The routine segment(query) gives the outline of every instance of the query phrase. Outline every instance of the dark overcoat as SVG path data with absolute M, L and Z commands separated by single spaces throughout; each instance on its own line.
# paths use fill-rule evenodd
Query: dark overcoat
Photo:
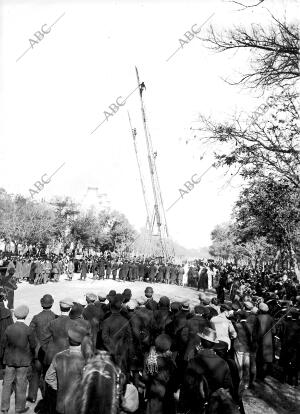
M 133 352 L 134 354 L 132 364 L 132 369 L 139 370 L 143 370 L 143 362 L 145 353 L 149 352 L 153 339 L 152 335 L 153 331 L 153 312 L 145 308 L 139 308 L 134 311 L 130 318 L 130 323 L 132 331 L 133 345 Z
M 258 326 L 258 350 L 259 360 L 266 363 L 270 363 L 273 362 L 274 354 L 274 349 L 273 334 L 272 329 L 274 322 L 273 318 L 268 314 L 260 314 L 257 316 Z
M 154 264 L 153 264 L 150 266 L 149 277 L 150 282 L 153 282 L 156 276 L 157 272 L 157 266 Z
M 173 318 L 173 314 L 167 309 L 158 309 L 156 312 L 155 310 L 153 315 L 154 319 L 154 337 L 155 337 L 163 333 L 165 333 L 166 326 L 171 323 Z
M 45 358 L 44 362 L 45 366 L 50 365 L 55 354 L 59 352 L 63 351 L 67 349 L 69 345 L 68 333 L 68 329 L 72 326 L 72 322 L 68 315 L 61 315 L 55 319 L 50 322 L 45 329 L 45 338 L 43 347 L 45 352 Z
M 145 277 L 145 265 L 143 263 L 139 263 L 141 264 L 138 264 L 138 268 L 139 278 L 143 280 Z
M 148 373 L 146 366 L 144 368 L 143 377 L 146 387 L 146 395 L 147 401 L 146 414 L 171 414 L 176 413 L 173 395 L 176 391 L 178 386 L 178 380 L 176 376 L 176 366 L 171 357 L 163 356 L 157 356 L 157 371 L 152 374 Z
M 281 341 L 280 364 L 284 367 L 291 366 L 295 368 L 300 369 L 300 320 L 285 320 L 281 325 L 278 331 L 279 336 Z
M 102 326 L 102 338 L 103 344 L 105 348 L 110 354 L 113 358 L 116 363 L 123 371 L 127 373 L 130 365 L 131 352 L 132 348 L 132 333 L 131 329 L 130 322 L 125 318 L 118 312 L 113 311 L 110 316 L 103 321 Z
M 43 310 L 32 318 L 32 319 L 29 326 L 32 330 L 34 332 L 37 343 L 36 348 L 36 358 L 39 348 L 43 345 L 44 345 L 46 337 L 46 333 L 45 330 L 48 324 L 53 320 L 57 318 L 57 315 L 55 314 L 50 310 Z
M 82 372 L 85 365 L 85 361 L 81 352 L 72 352 L 68 349 L 55 355 L 53 362 L 56 371 L 58 387 L 57 392 L 56 412 L 63 414 L 73 414 L 78 412 L 76 407 L 78 393 L 80 390 L 80 385 L 82 376 Z
M 84 260 L 81 265 L 81 277 L 86 278 L 88 269 L 87 266 L 87 264 Z
M 0 355 L 2 355 L 3 356 L 2 339 L 4 337 L 4 333 L 7 327 L 13 324 L 13 320 L 12 315 L 10 310 L 5 307 L 3 302 L 0 302 Z M 0 360 L 0 365 L 1 363 L 1 358 Z
M 203 405 L 203 398 L 199 392 L 202 379 L 204 376 L 207 382 L 210 394 L 220 388 L 228 389 L 232 394 L 233 388 L 231 374 L 227 363 L 212 350 L 208 349 L 202 349 L 196 356 L 196 357 L 190 360 L 185 371 L 180 396 L 180 404 L 182 413 L 190 410 L 191 413 L 202 413 L 201 408 Z
M 25 367 L 30 365 L 33 358 L 36 344 L 34 334 L 30 328 L 23 322 L 17 320 L 15 323 L 7 327 L 5 331 L 4 335 L 2 339 L 2 348 L 4 352 L 3 363 L 10 366 L 21 367 Z
M 205 290 L 208 289 L 208 272 L 206 268 L 203 268 L 200 273 L 198 284 L 198 288 L 201 289 Z
M 146 301 L 145 306 L 146 308 L 154 312 L 154 311 L 158 310 L 158 303 L 152 298 L 150 298 Z
M 90 303 L 84 308 L 83 313 L 83 318 L 89 321 L 92 331 L 92 342 L 95 350 L 96 346 L 97 337 L 100 327 L 100 323 L 104 318 L 105 314 L 101 306 L 97 306 L 93 303 Z

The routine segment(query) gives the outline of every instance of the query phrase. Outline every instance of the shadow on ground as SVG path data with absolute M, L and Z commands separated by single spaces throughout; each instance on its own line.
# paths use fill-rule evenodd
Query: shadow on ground
M 299 414 L 300 412 L 300 387 L 295 388 L 287 384 L 283 384 L 272 377 L 267 377 L 265 381 L 257 383 L 254 389 L 248 390 L 244 393 L 243 398 L 246 414 Z

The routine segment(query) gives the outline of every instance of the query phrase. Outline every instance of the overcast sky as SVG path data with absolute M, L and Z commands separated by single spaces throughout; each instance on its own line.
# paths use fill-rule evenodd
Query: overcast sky
M 197 29 L 213 14 L 202 30 L 211 23 L 219 29 L 231 27 L 235 24 L 257 22 L 268 24 L 271 16 L 267 9 L 277 16 L 282 16 L 286 7 L 287 18 L 294 18 L 295 1 L 266 1 L 265 5 L 241 12 L 233 3 L 221 1 L 155 1 L 92 1 L 88 0 L 66 1 L 25 1 L 7 0 L 0 2 L 1 66 L 0 84 L 1 102 L 0 186 L 11 192 L 30 196 L 29 190 L 46 173 L 48 177 L 60 166 L 65 163 L 36 198 L 50 199 L 54 195 L 67 195 L 81 201 L 88 187 L 98 187 L 101 193 L 106 193 L 111 207 L 123 212 L 138 230 L 144 225 L 146 216 L 127 112 L 129 111 L 133 125 L 137 130 L 137 142 L 142 165 L 150 201 L 151 193 L 138 91 L 134 92 L 116 114 L 110 117 L 92 135 L 91 133 L 105 118 L 104 111 L 119 97 L 127 97 L 137 86 L 135 66 L 139 69 L 140 80 L 146 84 L 144 97 L 153 146 L 157 154 L 157 167 L 166 210 L 180 195 L 179 190 L 194 173 L 203 173 L 213 160 L 209 151 L 192 138 L 195 134 L 190 128 L 197 128 L 197 118 L 200 113 L 223 119 L 238 110 L 249 110 L 259 105 L 262 99 L 238 87 L 229 86 L 222 78 L 233 77 L 248 66 L 247 54 L 215 54 L 205 48 L 198 38 L 182 46 L 173 57 L 167 60 L 180 46 L 179 40 L 194 24 Z M 239 190 L 237 181 L 233 182 L 234 187 L 227 186 L 223 171 L 210 170 L 198 185 L 167 212 L 169 231 L 173 239 L 187 247 L 198 247 L 210 244 L 210 233 L 215 225 L 228 220 Z M 43 29 L 47 32 L 53 23 L 51 30 L 36 44 L 28 39 L 38 40 L 33 34 Z

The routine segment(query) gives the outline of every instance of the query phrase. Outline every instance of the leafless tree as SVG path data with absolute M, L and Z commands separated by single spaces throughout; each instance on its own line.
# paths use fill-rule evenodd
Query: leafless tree
M 204 143 L 214 143 L 218 145 L 219 151 L 215 153 L 216 165 L 231 167 L 235 166 L 237 173 L 246 178 L 252 178 L 259 175 L 264 176 L 285 177 L 296 188 L 300 189 L 300 137 L 299 102 L 297 98 L 297 94 L 289 89 L 276 96 L 264 114 L 259 117 L 255 116 L 244 119 L 240 116 L 234 116 L 232 120 L 222 123 L 200 115 L 200 140 Z
M 249 73 L 242 74 L 238 81 L 229 81 L 230 84 L 243 84 L 251 88 L 260 88 L 264 89 L 271 86 L 275 86 L 293 83 L 300 76 L 299 65 L 299 28 L 297 24 L 291 23 L 277 19 L 271 14 L 271 24 L 267 27 L 263 27 L 261 24 L 253 23 L 249 29 L 241 26 L 237 26 L 221 33 L 216 33 L 212 25 L 209 28 L 206 35 L 202 38 L 209 48 L 218 52 L 222 52 L 231 50 L 248 49 L 251 51 L 251 69 Z

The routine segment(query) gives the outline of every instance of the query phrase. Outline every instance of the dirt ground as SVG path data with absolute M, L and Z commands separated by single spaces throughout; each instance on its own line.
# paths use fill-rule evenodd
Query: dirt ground
M 272 377 L 267 377 L 264 383 L 258 383 L 254 390 L 247 390 L 243 396 L 243 401 L 246 414 L 300 414 L 300 387 L 295 388 L 286 384 L 281 383 Z
M 59 301 L 66 297 L 72 298 L 74 301 L 85 300 L 85 294 L 91 292 L 105 296 L 112 288 L 121 294 L 126 287 L 132 289 L 133 299 L 144 295 L 145 286 L 149 286 L 149 283 L 141 282 L 131 282 L 115 281 L 111 279 L 99 280 L 93 280 L 91 273 L 85 281 L 79 279 L 79 274 L 76 274 L 71 282 L 63 275 L 58 283 L 52 282 L 42 285 L 30 285 L 26 282 L 19 284 L 18 288 L 15 292 L 15 307 L 21 304 L 26 304 L 30 307 L 30 312 L 26 321 L 30 321 L 33 315 L 41 311 L 40 299 L 44 294 L 49 293 L 54 297 L 55 301 L 53 307 L 54 312 L 59 313 Z M 162 296 L 167 295 L 173 301 L 182 301 L 189 300 L 192 305 L 199 303 L 198 298 L 198 294 L 196 290 L 191 288 L 174 285 L 169 285 L 158 283 L 152 285 L 154 292 L 154 299 L 158 299 Z M 212 296 L 214 293 L 208 293 L 208 296 Z
M 111 280 L 96 281 L 92 279 L 92 275 L 88 275 L 86 281 L 79 281 L 79 275 L 75 275 L 72 281 L 68 281 L 65 276 L 61 276 L 61 280 L 57 283 L 51 282 L 45 285 L 32 286 L 25 282 L 21 283 L 15 293 L 15 307 L 21 304 L 27 304 L 31 310 L 25 323 L 29 323 L 33 315 L 41 311 L 40 299 L 45 293 L 51 293 L 55 300 L 53 307 L 53 311 L 59 313 L 59 301 L 65 297 L 69 297 L 76 301 L 84 299 L 85 294 L 89 292 L 100 293 L 104 296 L 112 289 L 122 293 L 125 288 L 131 288 L 134 297 L 139 297 L 144 295 L 145 287 L 150 284 L 143 282 L 122 282 Z M 293 414 L 300 413 L 300 389 L 284 385 L 269 376 L 264 384 L 260 384 L 253 390 L 248 390 L 244 395 L 243 400 L 246 414 Z M 188 300 L 193 306 L 198 303 L 198 293 L 195 289 L 173 285 L 158 284 L 154 284 L 154 298 L 157 299 L 162 296 L 167 295 L 173 301 L 183 301 Z M 28 403 L 30 410 L 26 412 L 30 414 L 34 413 L 35 404 Z M 14 394 L 11 399 L 11 406 L 9 414 L 14 413 Z M 207 296 L 214 296 L 213 292 L 209 292 Z M 0 386 L 0 394 L 2 390 L 2 380 Z

